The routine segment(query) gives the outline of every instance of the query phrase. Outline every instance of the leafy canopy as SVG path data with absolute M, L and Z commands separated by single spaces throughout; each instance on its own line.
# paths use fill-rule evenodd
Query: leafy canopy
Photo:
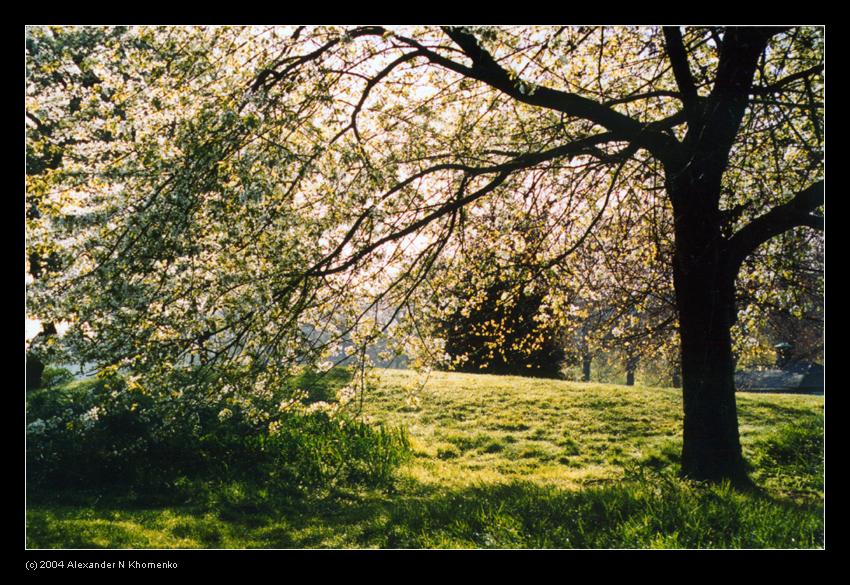
M 455 309 L 440 293 L 470 271 L 532 274 L 550 281 L 549 317 L 561 327 L 578 329 L 601 304 L 618 316 L 616 334 L 626 341 L 642 330 L 675 344 L 675 318 L 670 300 L 671 209 L 664 192 L 662 161 L 671 143 L 684 137 L 688 116 L 661 29 L 650 27 L 316 27 L 32 27 L 27 31 L 28 313 L 39 320 L 71 324 L 61 346 L 78 360 L 128 368 L 151 381 L 165 381 L 176 369 L 200 368 L 197 384 L 219 383 L 227 375 L 254 393 L 276 388 L 299 367 L 338 355 L 344 344 L 365 345 L 390 332 L 423 360 L 440 361 L 445 344 L 426 324 Z M 801 27 L 773 34 L 759 62 L 753 94 L 722 180 L 722 202 L 730 235 L 822 177 L 822 29 Z M 689 58 L 693 92 L 704 99 L 716 79 L 722 31 L 694 26 L 680 38 Z M 741 279 L 742 290 L 758 288 L 783 266 L 774 250 L 761 247 Z M 530 246 L 519 245 L 513 229 L 535 229 L 541 236 Z M 816 238 L 790 252 L 802 258 L 816 256 Z M 492 251 L 487 266 L 469 260 L 474 249 Z

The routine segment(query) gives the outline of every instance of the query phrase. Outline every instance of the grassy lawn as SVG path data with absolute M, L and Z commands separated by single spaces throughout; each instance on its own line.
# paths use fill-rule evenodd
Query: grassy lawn
M 27 513 L 27 543 L 29 548 L 204 548 L 401 547 L 660 548 L 677 547 L 814 548 L 823 546 L 822 395 L 738 394 L 742 442 L 759 490 L 742 493 L 725 486 L 704 487 L 675 479 L 681 440 L 681 395 L 680 390 L 436 372 L 419 389 L 416 372 L 381 370 L 379 386 L 364 401 L 365 414 L 373 420 L 406 426 L 414 453 L 392 490 L 342 490 L 307 498 L 280 497 L 243 485 L 186 485 L 179 493 L 166 496 L 74 493 L 31 495 Z

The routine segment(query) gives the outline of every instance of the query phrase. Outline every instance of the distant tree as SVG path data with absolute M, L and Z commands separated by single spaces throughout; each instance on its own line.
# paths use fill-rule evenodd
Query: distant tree
M 437 324 L 437 333 L 445 339 L 445 351 L 450 360 L 451 368 L 457 371 L 556 378 L 560 377 L 565 354 L 564 341 L 545 314 L 545 291 L 496 279 L 480 294 L 467 295 L 459 291 L 461 302 L 459 307 Z
M 466 233 L 452 250 L 450 258 L 446 257 L 436 266 L 431 278 L 441 289 L 440 302 L 433 314 L 432 335 L 443 341 L 447 366 L 458 371 L 545 377 L 560 377 L 565 355 L 563 332 L 552 313 L 550 271 L 540 269 L 532 261 L 553 228 L 547 210 L 532 199 L 524 202 L 530 207 L 521 211 L 510 205 L 484 205 L 475 217 L 465 216 Z M 432 305 L 426 292 L 420 301 Z
M 569 257 L 564 264 L 567 274 L 562 280 L 572 284 L 570 296 L 575 307 L 568 319 L 573 340 L 571 353 L 573 363 L 582 363 L 582 378 L 589 381 L 592 357 L 603 352 L 621 364 L 626 373 L 626 384 L 633 383 L 640 363 L 650 364 L 655 368 L 664 367 L 678 361 L 677 314 L 670 265 L 673 247 L 669 234 L 672 230 L 672 215 L 664 200 L 640 191 L 626 189 L 619 193 L 609 217 L 599 221 L 589 241 Z M 653 186 L 650 192 L 658 190 L 658 186 Z
M 739 303 L 744 309 L 734 330 L 735 354 L 737 361 L 745 366 L 758 365 L 772 365 L 776 363 L 775 346 L 780 343 L 790 343 L 792 347 L 789 357 L 792 361 L 803 360 L 823 363 L 824 353 L 824 317 L 823 240 L 813 233 L 799 230 L 782 234 L 760 248 L 747 262 L 739 282 L 741 297 Z

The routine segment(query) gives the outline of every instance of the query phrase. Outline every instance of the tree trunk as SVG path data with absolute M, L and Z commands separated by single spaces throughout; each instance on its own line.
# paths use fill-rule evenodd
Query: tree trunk
M 29 391 L 40 388 L 42 384 L 42 376 L 46 365 L 38 358 L 35 355 L 29 354 L 26 357 L 26 390 Z
M 680 367 L 676 366 L 672 373 L 672 386 L 675 388 L 681 388 L 681 376 Z
M 38 389 L 42 386 L 43 379 L 43 375 L 46 365 L 46 356 L 39 351 L 26 351 L 26 369 L 25 367 L 26 382 L 25 386 L 27 391 Z M 40 338 L 48 338 L 57 334 L 56 326 L 51 322 L 44 325 L 42 331 L 35 336 L 33 343 Z
M 591 377 L 591 371 L 592 355 L 585 353 L 582 358 L 582 372 L 583 370 L 582 380 L 585 382 L 589 382 Z
M 739 436 L 734 381 L 734 371 L 729 330 L 717 317 L 709 315 L 701 316 L 695 306 L 700 302 L 692 298 L 681 302 L 680 317 L 682 324 L 682 361 L 684 416 L 682 474 L 693 479 L 708 480 L 730 479 L 738 481 L 746 477 Z
M 676 214 L 676 236 L 674 266 L 674 278 L 680 327 L 684 414 L 682 475 L 693 479 L 715 481 L 727 479 L 739 484 L 747 483 L 746 467 L 743 459 L 739 436 L 735 391 L 731 328 L 736 318 L 734 272 L 729 266 L 725 240 L 720 233 L 720 224 L 716 208 L 689 205 L 684 212 Z M 691 193 L 690 203 L 707 199 L 696 197 Z
M 633 386 L 635 382 L 635 373 L 637 365 L 637 358 L 630 356 L 627 359 L 626 368 L 627 370 L 626 385 Z
M 722 235 L 721 192 L 722 180 L 746 110 L 758 61 L 775 29 L 748 27 L 729 27 L 724 34 L 712 91 L 705 99 L 700 98 L 690 74 L 687 58 L 675 54 L 681 47 L 672 46 L 674 75 L 684 98 L 688 129 L 680 145 L 669 154 L 665 163 L 665 185 L 672 204 L 675 237 L 673 273 L 680 327 L 684 414 L 682 474 L 690 478 L 713 481 L 727 479 L 742 483 L 748 483 L 739 439 L 734 379 L 734 366 L 730 330 L 736 318 L 735 283 L 738 253 L 730 250 L 729 241 Z M 677 41 L 674 32 L 667 37 Z

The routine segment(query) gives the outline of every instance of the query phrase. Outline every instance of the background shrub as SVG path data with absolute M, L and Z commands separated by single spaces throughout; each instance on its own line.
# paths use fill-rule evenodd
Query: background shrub
M 74 379 L 74 374 L 69 370 L 65 368 L 48 366 L 43 370 L 41 384 L 42 382 L 42 387 L 48 388 L 57 386 L 68 383 Z
M 319 411 L 274 412 L 270 409 L 259 410 L 249 403 L 178 391 L 152 393 L 115 373 L 33 392 L 28 396 L 27 475 L 31 489 L 72 487 L 121 486 L 142 490 L 167 489 L 186 479 L 254 482 L 276 490 L 301 491 L 328 488 L 341 483 L 387 487 L 392 481 L 393 472 L 409 454 L 409 443 L 405 430 L 381 426 L 372 426 L 356 418 Z

